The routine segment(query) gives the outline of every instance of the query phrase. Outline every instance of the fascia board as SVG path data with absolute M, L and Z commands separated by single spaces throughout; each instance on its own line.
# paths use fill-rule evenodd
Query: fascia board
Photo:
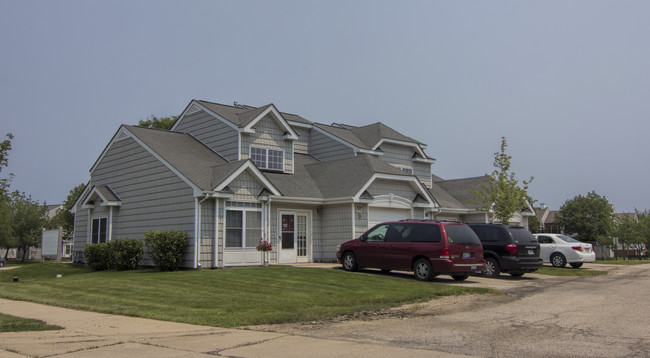
M 423 197 L 427 199 L 427 200 L 432 208 L 437 206 L 435 202 L 428 192 L 423 186 L 421 182 L 415 177 L 407 177 L 399 175 L 391 174 L 383 174 L 375 173 L 357 193 L 354 197 L 354 201 L 359 201 L 360 197 L 375 180 L 380 179 L 384 179 L 400 181 L 405 181 L 410 183 L 416 186 L 417 190 Z
M 295 132 L 273 104 L 271 104 L 267 109 L 262 112 L 256 117 L 247 125 L 240 132 L 249 133 L 255 133 L 253 126 L 271 112 L 273 114 L 286 132 L 290 133 L 287 139 L 293 140 L 297 140 L 299 135 Z
M 149 147 L 132 133 L 122 126 L 122 130 L 144 149 L 158 160 L 166 167 L 192 188 L 196 197 L 196 192 L 201 193 L 202 191 L 200 188 L 186 177 L 179 171 Z
M 434 164 L 436 163 L 436 159 L 430 158 L 416 158 L 412 160 L 414 161 L 412 162 L 417 162 L 430 164 Z
M 364 149 L 358 149 L 358 151 L 356 152 L 362 153 L 375 155 L 379 156 L 383 156 L 384 154 L 383 152 L 379 151 L 370 150 Z
M 270 189 L 271 193 L 275 195 L 281 196 L 282 194 L 263 174 L 253 163 L 250 159 L 249 159 L 230 175 L 212 190 L 218 192 L 222 190 L 236 178 L 242 173 L 246 170 L 250 170 L 258 180 L 260 180 L 266 188 Z
M 376 150 L 381 144 L 386 143 L 395 144 L 410 147 L 415 148 L 418 153 L 419 154 L 424 158 L 428 157 L 424 152 L 420 145 L 416 143 L 383 138 L 371 149 Z
M 293 127 L 303 128 L 307 129 L 311 129 L 314 127 L 312 126 L 314 125 L 310 124 L 299 122 L 288 120 L 287 119 L 287 123 Z
M 212 111 L 195 100 L 192 100 L 175 123 L 171 130 L 173 131 L 177 125 L 181 122 L 184 117 L 189 109 L 194 105 L 222 122 L 234 130 L 239 130 L 238 126 L 229 121 L 218 114 Z

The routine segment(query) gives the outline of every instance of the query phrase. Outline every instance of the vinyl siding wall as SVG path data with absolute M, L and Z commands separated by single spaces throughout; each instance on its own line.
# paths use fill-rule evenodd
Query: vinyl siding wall
M 214 247 L 215 229 L 215 208 L 216 199 L 209 199 L 201 203 L 201 231 L 200 235 L 201 239 L 200 248 L 200 263 L 202 268 L 210 268 L 216 266 L 216 261 L 214 257 L 214 253 L 215 245 Z
M 294 142 L 294 153 L 305 154 L 309 154 L 310 129 L 303 128 L 297 127 L 291 127 L 295 130 L 299 137 L 299 139 Z
M 376 196 L 393 194 L 404 198 L 411 201 L 416 197 L 416 193 L 413 189 L 409 183 L 397 181 L 386 180 L 382 179 L 378 179 L 373 182 L 368 189 L 368 191 L 371 195 Z
M 249 134 L 242 133 L 242 146 L 241 150 L 242 154 L 241 159 L 249 159 L 250 147 L 253 146 L 263 148 L 280 150 L 284 151 L 284 171 L 287 173 L 293 173 L 293 149 L 292 142 L 284 139 L 283 140 L 284 132 L 272 118 L 267 115 L 254 126 L 255 133 Z
M 352 219 L 353 209 L 353 204 L 345 204 L 324 206 L 322 212 L 322 239 L 319 244 L 315 244 L 314 251 L 314 261 L 333 262 L 336 260 L 336 254 L 337 246 L 344 242 L 354 238 Z
M 316 130 L 311 130 L 311 138 L 309 150 L 311 155 L 322 161 L 326 161 L 354 157 L 354 153 L 353 149 L 327 136 Z
M 411 169 L 414 175 L 427 187 L 431 188 L 431 164 L 414 162 L 413 159 L 414 151 L 409 147 L 402 146 L 389 143 L 384 143 L 379 147 L 385 155 L 377 157 L 388 163 L 397 167 L 407 168 Z
M 122 206 L 114 208 L 113 217 L 113 238 L 128 238 L 143 239 L 146 232 L 153 230 L 176 230 L 186 232 L 188 236 L 188 247 L 185 252 L 183 267 L 193 267 L 194 238 L 194 201 L 192 189 L 159 161 L 136 143 L 133 139 L 128 138 L 116 142 L 109 148 L 101 162 L 97 166 L 92 174 L 91 185 L 107 185 L 121 198 Z M 78 213 L 85 210 L 78 207 Z M 75 232 L 75 241 L 79 240 Z M 75 244 L 75 250 L 79 249 Z M 94 211 L 91 216 L 95 215 Z
M 175 129 L 175 131 L 190 134 L 221 155 L 229 161 L 234 161 L 239 160 L 238 153 L 239 136 L 237 131 L 220 120 L 201 110 L 193 113 L 183 118 L 183 119 Z

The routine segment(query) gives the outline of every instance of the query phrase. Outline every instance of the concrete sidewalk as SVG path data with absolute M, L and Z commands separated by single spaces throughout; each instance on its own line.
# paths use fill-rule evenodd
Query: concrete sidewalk
M 111 357 L 207 357 L 211 356 L 232 357 L 333 357 L 346 355 L 361 357 L 466 357 L 432 350 L 411 349 L 341 340 L 327 340 L 277 333 L 235 329 L 226 329 L 80 311 L 26 302 L 0 299 L 0 312 L 20 317 L 37 319 L 65 328 L 57 331 L 0 333 L 0 357 Z

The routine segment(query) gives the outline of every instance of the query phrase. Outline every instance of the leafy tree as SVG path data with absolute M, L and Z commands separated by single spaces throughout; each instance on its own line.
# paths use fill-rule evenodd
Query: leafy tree
M 70 211 L 77 200 L 85 188 L 85 184 L 81 183 L 70 190 L 68 195 L 63 204 L 63 209 L 58 211 L 48 224 L 48 228 L 56 228 L 60 226 L 63 228 L 63 240 L 69 240 L 73 238 L 74 224 L 74 215 Z
M 148 128 L 155 128 L 159 129 L 170 130 L 179 116 L 174 116 L 158 118 L 158 117 L 152 115 L 148 119 L 139 121 L 137 126 Z
M 16 243 L 16 247 L 23 251 L 22 262 L 24 262 L 27 252 L 32 247 L 39 246 L 41 241 L 41 231 L 44 226 L 46 221 L 45 216 L 46 210 L 46 206 L 40 204 L 25 194 L 17 191 L 13 191 L 10 196 L 11 219 L 12 235 Z
M 579 195 L 565 202 L 560 209 L 556 216 L 556 221 L 564 230 L 567 234 L 577 234 L 578 239 L 587 242 L 598 242 L 602 245 L 606 245 L 610 244 L 609 239 L 614 226 L 613 213 L 613 208 L 605 197 L 599 195 L 592 191 L 585 196 Z
M 5 253 L 5 258 L 7 257 L 8 249 L 14 247 L 15 243 L 12 235 L 11 220 L 11 213 L 10 202 L 8 194 L 9 186 L 12 177 L 11 173 L 8 178 L 0 178 L 0 247 L 7 249 Z M 5 134 L 7 138 L 0 143 L 0 173 L 8 164 L 8 155 L 11 148 L 11 141 L 14 136 L 10 133 Z
M 532 176 L 528 181 L 523 181 L 523 187 L 520 186 L 518 181 L 515 177 L 515 173 L 510 171 L 512 157 L 506 154 L 507 143 L 505 137 L 502 137 L 500 152 L 494 153 L 494 162 L 493 164 L 496 169 L 490 174 L 486 174 L 488 180 L 488 184 L 482 184 L 479 189 L 473 187 L 470 191 L 476 196 L 477 200 L 471 200 L 476 204 L 480 205 L 480 209 L 488 211 L 493 209 L 497 221 L 507 224 L 517 211 L 524 209 L 527 206 L 526 201 L 528 197 L 527 193 L 528 185 L 533 180 Z
M 7 167 L 8 163 L 8 153 L 11 149 L 11 140 L 15 137 L 10 133 L 6 134 L 7 139 L 3 140 L 0 144 L 0 173 L 3 167 Z M 6 200 L 7 192 L 9 187 L 9 183 L 13 175 L 10 174 L 9 178 L 0 178 L 0 200 Z
M 638 220 L 639 217 L 625 214 L 619 220 L 615 222 L 613 229 L 613 235 L 618 238 L 619 242 L 623 247 L 624 250 L 631 249 L 635 251 L 636 256 L 640 256 L 644 241 L 642 224 Z

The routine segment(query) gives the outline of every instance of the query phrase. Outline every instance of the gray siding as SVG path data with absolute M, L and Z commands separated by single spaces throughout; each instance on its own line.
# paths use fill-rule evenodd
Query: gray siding
M 284 171 L 288 173 L 293 173 L 293 147 L 291 141 L 283 140 L 284 132 L 279 126 L 269 115 L 257 122 L 253 128 L 255 129 L 255 133 L 249 134 L 242 134 L 241 150 L 242 154 L 241 159 L 245 159 L 249 158 L 250 146 L 254 146 L 262 148 L 281 150 L 284 152 Z
M 220 120 L 203 111 L 198 111 L 183 118 L 183 119 L 175 129 L 175 131 L 190 134 L 221 155 L 229 161 L 234 161 L 238 160 L 238 152 L 239 136 L 236 130 L 232 128 Z
M 417 194 L 413 189 L 409 183 L 405 182 L 386 180 L 382 179 L 377 179 L 372 183 L 368 189 L 369 193 L 374 196 L 385 195 L 393 194 L 404 198 L 409 200 L 413 200 Z
M 88 209 L 83 209 L 78 205 L 74 220 L 74 237 L 73 235 L 74 251 L 82 252 L 87 244 L 88 232 Z
M 431 164 L 415 162 L 413 160 L 414 150 L 409 147 L 402 146 L 389 143 L 384 143 L 379 147 L 385 155 L 379 157 L 380 159 L 394 166 L 411 169 L 414 175 L 427 187 L 431 188 Z
M 183 266 L 188 267 L 193 267 L 194 235 L 194 201 L 192 189 L 159 161 L 136 143 L 133 139 L 128 138 L 114 143 L 108 150 L 105 155 L 92 174 L 92 185 L 108 185 L 121 199 L 122 205 L 113 212 L 113 238 L 130 238 L 143 239 L 146 232 L 153 230 L 176 230 L 186 232 L 189 238 Z
M 311 138 L 309 150 L 309 154 L 322 161 L 327 161 L 352 157 L 355 155 L 353 149 L 315 130 L 311 130 Z
M 216 199 L 209 199 L 201 203 L 201 231 L 200 238 L 201 236 L 200 251 L 200 263 L 202 268 L 210 268 L 216 266 L 216 261 L 214 256 L 215 242 L 215 219 Z
M 310 129 L 293 127 L 294 131 L 298 134 L 299 138 L 298 140 L 294 142 L 294 152 L 301 154 L 309 154 Z
M 327 262 L 328 261 L 332 262 L 336 260 L 336 252 L 337 246 L 346 241 L 354 238 L 352 223 L 353 204 L 341 204 L 339 205 L 332 205 L 324 206 L 322 212 L 322 222 L 323 238 L 317 248 L 314 248 L 314 260 Z

